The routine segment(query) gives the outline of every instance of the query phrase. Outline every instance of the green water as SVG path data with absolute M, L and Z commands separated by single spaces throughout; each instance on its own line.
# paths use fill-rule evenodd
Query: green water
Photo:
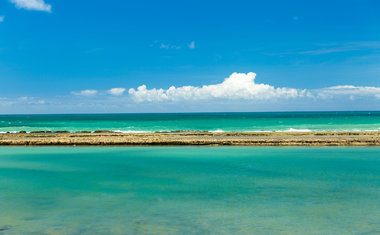
M 128 147 L 106 148 L 98 147 L 74 148 L 70 147 L 22 148 L 0 147 L 0 227 L 11 227 L 0 234 L 202 234 L 380 234 L 380 148 L 361 147 L 357 148 L 342 147 L 336 148 L 208 147 Z
M 66 115 L 0 115 L 0 132 L 27 131 L 71 131 L 69 132 L 82 131 L 109 130 L 124 132 L 145 132 L 187 130 L 216 131 L 222 132 L 261 131 L 362 131 L 376 131 L 380 130 L 380 112 L 366 112 L 283 112 L 261 113 L 216 113 L 150 114 L 88 114 Z

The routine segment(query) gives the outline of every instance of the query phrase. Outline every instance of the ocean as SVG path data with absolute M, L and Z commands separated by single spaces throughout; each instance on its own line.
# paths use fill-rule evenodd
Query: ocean
M 380 148 L 370 147 L 323 147 L 315 148 L 293 147 L 98 147 L 0 147 L 0 228 L 10 228 L 0 233 L 9 234 L 184 234 L 363 234 L 380 234 Z
M 84 114 L 62 115 L 0 115 L 0 133 L 8 132 L 27 131 L 68 131 L 72 132 L 83 131 L 108 130 L 128 133 L 167 131 L 173 131 L 177 130 L 186 131 L 192 130 L 222 132 L 276 131 L 376 131 L 380 130 L 380 111 L 369 111 L 367 112 L 281 112 L 259 113 L 211 113 L 143 114 Z

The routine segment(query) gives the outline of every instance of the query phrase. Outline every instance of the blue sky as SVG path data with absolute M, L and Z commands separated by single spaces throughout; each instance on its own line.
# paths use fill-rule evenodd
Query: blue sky
M 230 111 L 351 110 L 380 110 L 380 2 L 376 0 L 326 1 L 240 1 L 196 1 L 122 1 L 110 0 L 106 1 L 0 0 L 0 113 L 60 113 L 105 112 L 181 112 Z

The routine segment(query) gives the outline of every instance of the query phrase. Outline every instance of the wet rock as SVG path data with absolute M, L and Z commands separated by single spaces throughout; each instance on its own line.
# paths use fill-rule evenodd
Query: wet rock
M 163 132 L 158 133 L 142 133 L 94 134 L 90 133 L 85 135 L 74 133 L 67 135 L 35 134 L 25 134 L 21 135 L 17 138 L 12 134 L 0 133 L 0 145 L 68 145 L 72 146 L 89 145 L 240 145 L 263 146 L 380 146 L 380 132 L 358 132 L 360 135 L 350 135 L 350 132 L 314 132 L 302 133 L 282 132 L 232 133 L 185 132 L 169 134 Z M 95 133 L 113 133 L 110 131 L 102 131 L 100 130 Z
M 94 131 L 94 133 L 115 133 L 113 131 L 105 130 L 98 130 Z
M 22 134 L 26 134 L 28 132 L 24 131 L 21 131 L 18 133 Z
M 53 133 L 71 133 L 68 131 L 56 131 Z
M 41 134 L 46 132 L 44 131 L 32 131 L 29 133 L 34 134 Z

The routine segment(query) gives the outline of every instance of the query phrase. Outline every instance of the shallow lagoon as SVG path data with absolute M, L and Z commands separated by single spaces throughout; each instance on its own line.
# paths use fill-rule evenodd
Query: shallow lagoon
M 0 227 L 12 227 L 0 233 L 11 234 L 258 234 L 380 234 L 380 148 L 350 148 L 346 147 L 332 148 L 211 147 L 123 147 L 111 148 L 95 147 L 73 148 L 69 147 L 19 148 L 0 147 Z

